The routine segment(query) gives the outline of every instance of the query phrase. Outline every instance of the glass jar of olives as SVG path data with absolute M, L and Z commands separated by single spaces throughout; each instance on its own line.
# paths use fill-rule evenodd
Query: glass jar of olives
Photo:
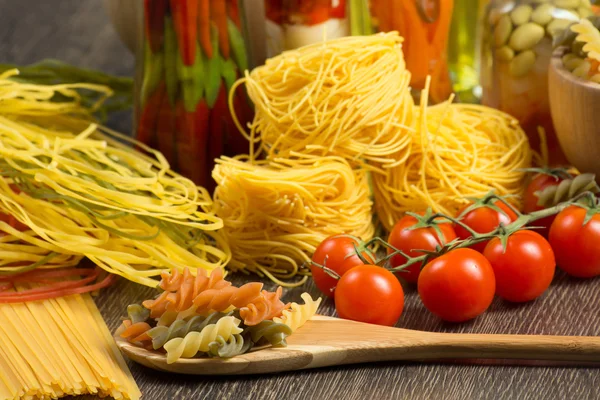
M 553 50 L 553 39 L 559 35 L 572 23 L 593 14 L 590 0 L 492 0 L 487 10 L 484 20 L 484 32 L 481 69 L 481 82 L 483 91 L 482 102 L 486 105 L 497 108 L 510 114 L 517 118 L 527 133 L 532 146 L 537 152 L 541 150 L 538 126 L 545 129 L 547 141 L 549 163 L 554 165 L 566 162 L 553 129 L 548 96 L 548 69 Z

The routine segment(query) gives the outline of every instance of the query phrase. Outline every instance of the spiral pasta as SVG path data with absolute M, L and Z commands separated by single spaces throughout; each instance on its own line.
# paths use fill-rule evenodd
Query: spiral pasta
M 588 77 L 595 82 L 600 83 L 600 31 L 592 23 L 592 22 L 586 19 L 582 19 L 571 27 L 572 32 L 578 33 L 576 40 L 585 44 L 582 50 L 587 54 L 587 58 L 595 62 L 588 73 Z
M 303 306 L 294 302 L 291 304 L 290 309 L 282 311 L 282 316 L 273 318 L 273 321 L 277 323 L 283 323 L 290 327 L 292 333 L 305 324 L 307 320 L 314 316 L 321 302 L 321 297 L 315 301 L 308 293 L 304 293 L 300 295 L 304 302 Z
M 232 315 L 231 312 L 227 313 L 214 312 L 205 317 L 197 315 L 190 318 L 188 320 L 180 319 L 175 320 L 167 326 L 163 325 L 154 327 L 146 332 L 152 341 L 152 347 L 157 350 L 170 340 L 177 337 L 181 338 L 186 336 L 190 332 L 201 332 L 207 325 L 214 324 L 222 318 Z
M 202 270 L 197 272 L 196 276 L 193 276 L 188 268 L 185 268 L 183 273 L 176 272 L 172 274 L 163 273 L 159 286 L 166 290 L 154 300 L 147 300 L 143 302 L 144 307 L 149 309 L 153 318 L 157 318 L 168 311 L 174 311 L 178 312 L 190 309 L 193 305 L 193 301 L 198 295 L 204 291 L 212 289 L 218 290 L 232 285 L 223 279 L 224 271 L 219 268 L 213 271 L 209 278 L 206 271 Z
M 274 318 L 280 316 L 282 312 L 289 307 L 289 304 L 285 304 L 280 300 L 282 293 L 282 288 L 279 286 L 276 292 L 271 292 L 263 291 L 260 297 L 240 309 L 240 317 L 244 320 L 244 324 L 248 326 L 256 325 L 265 320 L 269 320 Z
M 221 337 L 227 342 L 232 335 L 239 334 L 244 330 L 239 328 L 240 320 L 232 316 L 228 316 L 220 319 L 214 324 L 207 325 L 201 332 L 190 332 L 183 338 L 174 338 L 164 344 L 164 348 L 167 352 L 167 363 L 171 364 L 181 358 L 189 358 L 193 357 L 200 352 L 208 352 L 210 343 L 215 341 L 217 337 Z
M 245 340 L 243 336 L 239 334 L 234 334 L 227 340 L 220 336 L 217 337 L 214 341 L 209 344 L 209 349 L 208 354 L 215 357 L 226 358 L 234 357 L 234 356 L 245 353 L 251 348 L 253 344 L 251 341 Z
M 286 337 L 292 334 L 292 330 L 287 324 L 279 323 L 273 321 L 265 320 L 254 326 L 247 328 L 253 343 L 260 344 L 265 341 L 273 346 L 286 346 Z
M 402 163 L 409 145 L 413 103 L 409 90 L 410 74 L 406 69 L 401 46 L 403 39 L 395 32 L 362 37 L 346 37 L 316 44 L 285 52 L 247 73 L 233 88 L 244 83 L 248 93 L 255 106 L 255 117 L 251 125 L 249 135 L 236 120 L 239 129 L 253 143 L 259 142 L 267 158 L 291 158 L 300 153 L 320 156 L 335 155 L 367 168 L 374 168 L 372 161 L 392 166 Z M 234 89 L 231 89 L 229 103 L 232 108 Z M 254 159 L 253 148 L 249 156 Z
M 418 112 L 420 122 L 412 144 L 410 155 L 405 163 L 389 169 L 388 174 L 373 174 L 373 184 L 377 214 L 384 227 L 389 231 L 406 211 L 418 212 L 430 207 L 435 211 L 452 215 L 472 197 L 480 197 L 494 189 L 498 195 L 520 195 L 524 187 L 523 183 L 526 176 L 523 169 L 530 166 L 533 155 L 526 136 L 514 118 L 500 111 L 477 105 L 451 104 L 441 104 L 428 108 L 422 105 Z
M 217 161 L 213 176 L 218 185 L 214 193 L 215 211 L 224 221 L 223 233 L 232 250 L 233 258 L 227 267 L 234 271 L 249 271 L 268 276 L 280 285 L 294 286 L 283 281 L 305 271 L 300 270 L 301 265 L 309 259 L 318 244 L 328 236 L 342 232 L 349 233 L 367 240 L 373 237 L 374 229 L 368 175 L 364 170 L 353 170 L 346 161 L 338 157 L 303 156 L 293 160 L 281 159 L 251 163 L 242 157 L 232 158 L 223 157 Z M 294 285 L 303 284 L 303 279 Z

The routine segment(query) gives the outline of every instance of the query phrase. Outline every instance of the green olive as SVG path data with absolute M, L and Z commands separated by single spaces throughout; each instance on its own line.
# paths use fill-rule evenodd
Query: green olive
M 529 22 L 531 23 L 526 23 L 520 26 L 515 29 L 510 37 L 509 43 L 510 47 L 516 51 L 520 51 L 529 49 L 535 46 L 544 36 L 544 28 L 539 25 Z
M 563 31 L 573 23 L 573 21 L 565 19 L 555 19 L 547 25 L 546 30 L 548 34 L 554 37 L 558 34 Z
M 532 14 L 531 19 L 534 22 L 542 26 L 544 26 L 552 21 L 553 17 L 552 15 L 555 8 L 552 4 L 542 4 L 535 9 Z
M 501 61 L 507 62 L 512 60 L 514 57 L 515 53 L 513 49 L 508 46 L 505 45 L 496 51 L 496 58 Z
M 530 50 L 527 50 L 520 53 L 513 58 L 510 64 L 510 73 L 513 77 L 518 78 L 522 77 L 528 74 L 532 68 L 536 60 L 536 56 L 534 52 Z
M 580 4 L 580 0 L 554 0 L 554 3 L 556 7 L 561 8 L 572 9 L 577 8 Z
M 528 5 L 523 4 L 516 7 L 510 14 L 511 19 L 513 23 L 518 26 L 523 24 L 529 21 L 531 17 L 533 11 L 532 7 Z
M 510 17 L 507 15 L 503 15 L 499 20 L 495 27 L 494 32 L 495 46 L 500 47 L 506 43 L 510 35 L 512 28 L 512 23 Z

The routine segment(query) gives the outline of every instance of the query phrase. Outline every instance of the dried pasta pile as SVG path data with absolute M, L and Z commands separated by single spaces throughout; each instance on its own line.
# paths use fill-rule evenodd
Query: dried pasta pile
M 228 267 L 233 270 L 249 271 L 265 275 L 280 284 L 287 285 L 281 281 L 306 272 L 300 269 L 301 264 L 308 260 L 320 242 L 328 236 L 343 232 L 369 239 L 375 234 L 372 219 L 372 204 L 367 173 L 361 169 L 352 169 L 344 159 L 337 157 L 304 156 L 297 159 L 278 159 L 251 163 L 242 158 L 220 158 L 212 174 L 217 184 L 214 196 L 215 211 L 225 223 L 224 236 L 231 246 L 233 257 Z
M 405 163 L 389 169 L 387 174 L 374 174 L 373 179 L 376 209 L 380 220 L 388 232 L 406 211 L 421 211 L 428 207 L 452 216 L 473 197 L 480 197 L 493 190 L 500 195 L 518 195 L 522 193 L 525 176 L 524 168 L 531 167 L 532 155 L 526 135 L 516 120 L 507 114 L 487 107 L 476 105 L 442 104 L 430 108 L 422 107 L 417 111 L 418 126 L 417 133 L 413 138 L 410 155 Z
M 182 358 L 189 358 L 203 356 L 227 358 L 247 352 L 255 345 L 269 344 L 273 346 L 286 346 L 285 339 L 314 315 L 322 299 L 313 300 L 306 292 L 302 296 L 305 304 L 284 304 L 281 300 L 281 287 L 275 292 L 262 291 L 263 283 L 251 282 L 237 288 L 223 278 L 223 270 L 215 269 L 209 276 L 203 271 L 193 277 L 186 268 L 183 273 L 163 274 L 160 286 L 164 291 L 156 299 L 144 301 L 142 305 L 134 304 L 127 307 L 128 317 L 118 331 L 121 337 L 136 345 L 155 350 L 166 352 L 167 362 L 172 363 Z
M 402 38 L 393 32 L 368 36 L 339 38 L 285 52 L 246 74 L 236 85 L 245 84 L 256 111 L 254 120 L 247 128 L 237 125 L 250 142 L 248 161 L 222 159 L 213 172 L 218 185 L 215 195 L 215 210 L 224 220 L 224 231 L 233 249 L 232 268 L 254 271 L 274 279 L 288 280 L 298 273 L 298 264 L 306 260 L 317 244 L 327 235 L 333 233 L 351 233 L 367 241 L 373 236 L 371 203 L 365 184 L 370 181 L 378 217 L 388 231 L 406 210 L 417 211 L 431 207 L 438 211 L 452 212 L 470 196 L 479 196 L 493 189 L 500 194 L 517 194 L 521 192 L 525 174 L 517 169 L 530 167 L 532 154 L 526 137 L 514 119 L 493 109 L 475 106 L 445 105 L 428 108 L 428 84 L 417 106 L 410 96 L 410 72 L 406 69 L 402 49 Z M 338 194 L 324 201 L 331 180 L 348 183 L 343 187 L 353 196 L 342 202 Z M 349 167 L 323 168 L 332 157 L 337 157 Z M 267 161 L 256 161 L 263 156 Z
M 0 267 L 0 274 L 15 274 L 34 267 L 47 268 L 72 265 L 85 256 L 107 271 L 148 286 L 156 286 L 157 281 L 151 278 L 163 271 L 187 267 L 211 270 L 225 265 L 230 259 L 229 246 L 218 231 L 224 223 L 213 212 L 211 198 L 207 191 L 171 171 L 167 162 L 161 154 L 110 130 L 89 122 L 88 111 L 78 104 L 76 89 L 83 85 L 38 86 L 16 82 L 8 79 L 14 71 L 0 75 L 0 212 L 14 219 L 13 223 L 0 217 L 0 231 L 7 235 L 0 240 L 0 248 L 12 251 Z M 59 93 L 74 101 L 56 103 L 48 100 Z M 141 151 L 133 150 L 127 142 L 138 145 Z M 100 90 L 93 85 L 83 86 L 89 90 Z
M 116 399 L 139 399 L 141 394 L 123 358 L 90 295 L 86 294 L 63 297 L 36 302 L 13 304 L 0 304 L 0 399 L 55 398 L 71 395 L 94 394 L 102 397 L 110 396 Z

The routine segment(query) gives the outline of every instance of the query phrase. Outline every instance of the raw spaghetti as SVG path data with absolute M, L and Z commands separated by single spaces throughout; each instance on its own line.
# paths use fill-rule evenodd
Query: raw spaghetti
M 522 193 L 525 174 L 522 169 L 531 166 L 532 154 L 526 135 L 514 118 L 500 111 L 479 105 L 443 104 L 427 108 L 423 104 L 428 100 L 425 94 L 420 108 L 415 108 L 416 117 L 419 122 L 417 132 L 413 138 L 409 156 L 406 162 L 390 169 L 386 175 L 373 174 L 373 183 L 377 212 L 380 220 L 386 229 L 390 230 L 406 211 L 416 212 L 430 207 L 435 211 L 452 215 L 472 197 L 480 197 L 491 190 L 501 195 L 518 195 Z
M 374 162 L 385 167 L 401 164 L 405 159 L 409 148 L 413 101 L 409 91 L 410 73 L 406 70 L 401 45 L 403 39 L 393 32 L 379 35 L 341 38 L 303 47 L 299 49 L 285 52 L 267 61 L 265 65 L 255 69 L 236 83 L 230 93 L 230 105 L 232 109 L 234 88 L 244 83 L 255 106 L 255 117 L 248 132 L 236 121 L 239 129 L 251 142 L 250 158 L 255 159 L 254 145 L 260 142 L 260 149 L 269 158 L 281 157 L 292 158 L 299 154 L 340 156 L 355 165 L 359 164 L 366 168 L 376 168 Z
M 293 160 L 277 158 L 273 160 L 250 163 L 243 157 L 232 158 L 222 157 L 218 162 L 212 174 L 218 185 L 214 195 L 215 212 L 224 220 L 224 235 L 231 247 L 233 257 L 228 266 L 231 270 L 249 271 L 264 275 L 284 286 L 301 285 L 307 277 L 294 284 L 284 282 L 298 274 L 305 275 L 306 271 L 300 268 L 303 262 L 307 261 L 321 241 L 328 236 L 344 232 L 368 239 L 373 236 L 372 207 L 367 172 L 360 169 L 352 169 L 347 161 L 339 157 L 303 156 Z

